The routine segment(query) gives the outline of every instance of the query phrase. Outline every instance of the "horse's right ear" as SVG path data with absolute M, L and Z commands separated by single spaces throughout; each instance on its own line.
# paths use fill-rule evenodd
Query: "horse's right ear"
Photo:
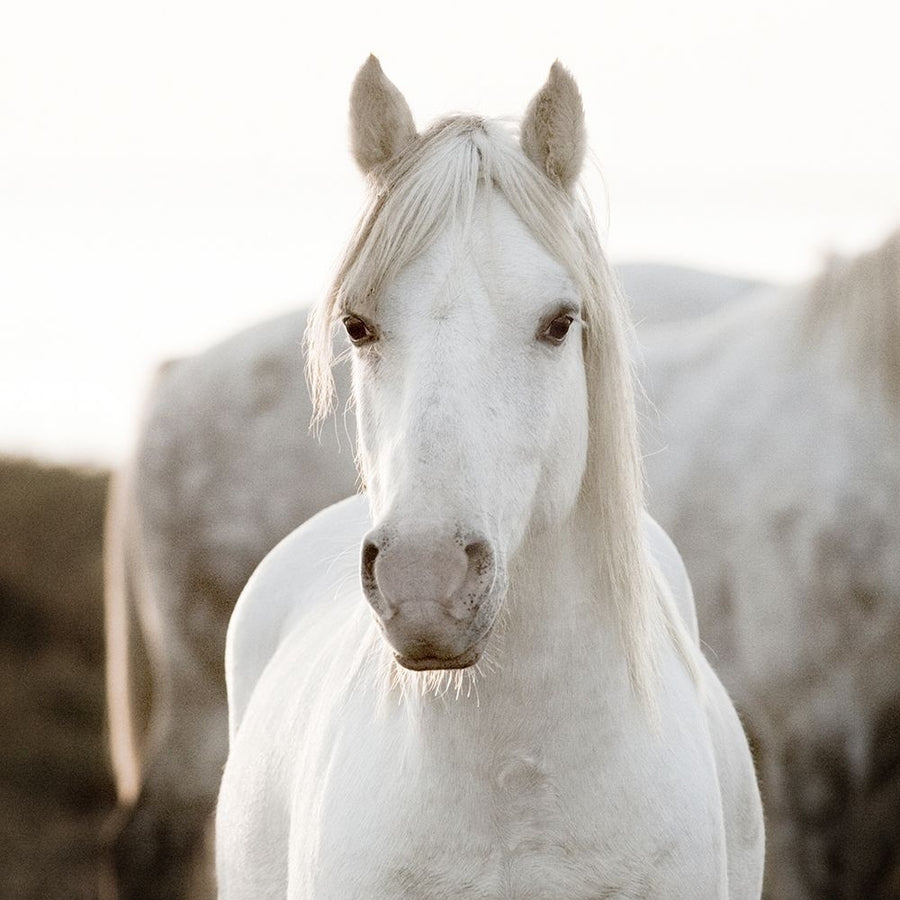
M 351 133 L 351 148 L 357 163 L 364 174 L 371 174 L 395 157 L 416 135 L 415 125 L 408 104 L 398 89 L 385 75 L 378 60 L 374 55 L 370 55 L 357 74 L 352 87 L 350 101 Z

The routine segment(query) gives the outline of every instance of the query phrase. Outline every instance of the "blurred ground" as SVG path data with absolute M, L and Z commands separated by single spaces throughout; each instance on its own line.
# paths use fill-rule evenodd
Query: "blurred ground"
M 102 529 L 108 473 L 44 466 L 34 462 L 0 457 L 0 722 L 4 722 L 0 751 L 0 897 L 18 900 L 94 900 L 98 895 L 101 827 L 115 800 L 105 752 L 103 692 Z

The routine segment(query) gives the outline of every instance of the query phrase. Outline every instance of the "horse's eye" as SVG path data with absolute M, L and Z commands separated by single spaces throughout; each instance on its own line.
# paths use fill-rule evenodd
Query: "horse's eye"
M 557 344 L 561 344 L 564 340 L 574 320 L 572 315 L 566 314 L 561 314 L 550 321 L 541 334 L 542 338 L 551 343 Z
M 373 329 L 362 319 L 353 315 L 346 315 L 342 321 L 351 342 L 355 345 L 359 345 L 369 343 L 375 339 L 375 334 Z

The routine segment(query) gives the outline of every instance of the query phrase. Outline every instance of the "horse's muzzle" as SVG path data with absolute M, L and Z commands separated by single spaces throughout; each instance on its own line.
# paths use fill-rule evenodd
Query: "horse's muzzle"
M 362 546 L 361 577 L 363 590 L 400 665 L 413 670 L 453 669 L 474 665 L 480 657 L 496 614 L 496 588 L 504 579 L 498 578 L 496 554 L 488 539 L 457 527 L 446 533 L 423 531 L 410 535 L 384 524 L 367 534 Z

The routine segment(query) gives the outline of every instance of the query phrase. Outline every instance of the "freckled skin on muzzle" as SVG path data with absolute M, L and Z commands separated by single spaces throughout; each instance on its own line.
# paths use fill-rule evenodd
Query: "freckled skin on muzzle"
M 403 534 L 389 524 L 383 524 L 367 535 L 362 546 L 361 577 L 364 593 L 388 642 L 394 650 L 396 661 L 407 669 L 424 670 L 466 668 L 478 662 L 490 633 L 505 583 L 499 572 L 494 548 L 484 537 L 458 528 L 448 537 L 432 531 L 415 534 Z

